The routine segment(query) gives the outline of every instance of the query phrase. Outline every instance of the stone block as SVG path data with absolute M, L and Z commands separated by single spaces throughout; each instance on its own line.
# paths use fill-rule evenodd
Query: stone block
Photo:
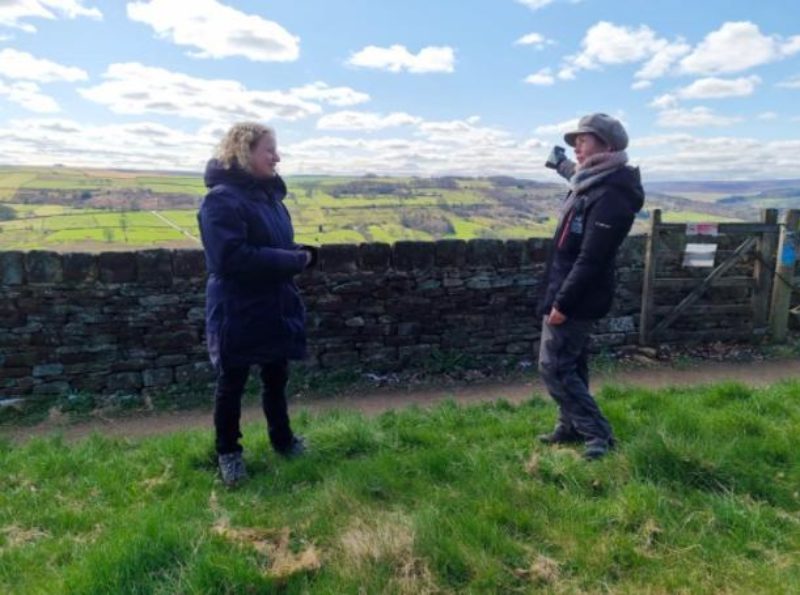
M 320 356 L 320 363 L 323 368 L 329 368 L 349 367 L 357 365 L 359 362 L 359 357 L 357 352 L 353 351 L 346 351 L 344 352 L 333 352 L 325 353 Z
M 203 278 L 206 274 L 205 256 L 202 250 L 174 250 L 172 253 L 172 269 L 174 277 L 179 278 Z
M 174 376 L 172 368 L 159 368 L 157 369 L 148 369 L 143 371 L 142 375 L 144 387 L 166 386 L 172 383 Z
M 139 298 L 139 302 L 143 307 L 148 309 L 171 305 L 176 305 L 180 303 L 180 296 L 173 294 L 160 294 L 158 295 L 150 295 Z
M 505 260 L 505 246 L 503 240 L 487 239 L 474 239 L 467 242 L 467 264 L 476 266 L 500 267 Z
M 65 395 L 69 393 L 71 389 L 70 385 L 66 382 L 55 382 L 51 383 L 46 383 L 33 386 L 33 394 L 37 396 L 56 396 Z
M 505 259 L 503 263 L 503 266 L 514 268 L 528 264 L 529 258 L 526 242 L 525 240 L 507 240 L 505 243 Z
M 148 286 L 167 286 L 171 285 L 173 276 L 172 265 L 172 256 L 171 251 L 160 249 L 158 250 L 149 250 L 136 252 L 137 273 L 139 282 Z
M 98 276 L 101 281 L 107 283 L 126 283 L 135 282 L 137 278 L 136 271 L 136 253 L 132 252 L 103 252 L 98 257 Z
M 188 356 L 181 354 L 176 354 L 172 355 L 167 355 L 156 358 L 156 365 L 159 367 L 171 367 L 183 365 L 188 362 Z
M 97 264 L 95 256 L 91 254 L 81 253 L 67 253 L 62 255 L 63 277 L 64 281 L 75 283 L 89 282 L 97 279 Z
M 532 238 L 526 241 L 529 260 L 533 263 L 546 263 L 548 259 L 550 251 L 552 247 L 552 240 L 540 238 Z
M 391 246 L 386 243 L 365 243 L 359 245 L 358 250 L 359 260 L 363 269 L 370 270 L 387 270 L 391 265 L 391 257 L 392 253 Z
M 393 263 L 395 268 L 401 270 L 425 270 L 433 267 L 434 263 L 434 244 L 429 242 L 415 241 L 400 241 L 394 244 L 393 257 Z
M 0 285 L 19 285 L 25 283 L 25 261 L 23 252 L 15 251 L 10 251 L 6 252 L 0 252 Z
M 403 337 L 415 336 L 419 335 L 422 331 L 422 327 L 419 323 L 413 322 L 406 322 L 398 324 L 397 335 Z
M 56 376 L 63 374 L 64 370 L 63 364 L 59 363 L 51 363 L 47 364 L 42 364 L 34 366 L 32 375 L 37 378 Z
M 435 255 L 435 265 L 438 267 L 461 267 L 466 263 L 467 245 L 466 241 L 456 239 L 436 240 L 434 251 Z
M 327 244 L 321 246 L 319 252 L 319 270 L 325 272 L 354 272 L 358 270 L 358 260 L 359 250 L 358 246 L 350 244 Z
M 528 342 L 517 342 L 511 343 L 505 346 L 505 352 L 509 354 L 520 355 L 528 355 L 532 353 L 532 343 Z
M 175 382 L 179 384 L 190 385 L 202 384 L 210 382 L 216 378 L 216 372 L 209 362 L 196 362 L 175 368 Z
M 28 283 L 60 283 L 63 279 L 63 271 L 61 258 L 58 253 L 49 251 L 31 251 L 26 254 L 25 264 L 27 279 Z
M 142 374 L 139 372 L 122 372 L 124 373 L 113 374 L 109 375 L 107 381 L 107 387 L 110 391 L 117 392 L 138 391 L 143 385 Z

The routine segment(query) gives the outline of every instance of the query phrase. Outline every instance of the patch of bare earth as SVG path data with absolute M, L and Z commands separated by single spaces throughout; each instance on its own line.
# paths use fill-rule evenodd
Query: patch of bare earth
M 216 495 L 212 492 L 210 507 L 218 514 L 218 518 L 212 527 L 211 532 L 238 546 L 255 550 L 265 558 L 265 563 L 263 569 L 264 575 L 280 580 L 284 580 L 293 575 L 300 573 L 314 572 L 322 566 L 320 553 L 312 543 L 296 553 L 291 546 L 291 532 L 288 527 L 274 528 L 232 527 L 227 516 L 221 513 L 217 502 Z
M 353 521 L 340 538 L 342 566 L 345 572 L 356 574 L 366 574 L 369 566 L 383 563 L 392 569 L 393 577 L 387 591 L 411 594 L 426 594 L 437 593 L 441 591 L 436 585 L 432 574 L 425 560 L 415 555 L 414 550 L 415 535 L 410 519 L 398 513 L 386 513 L 367 520 L 359 518 Z

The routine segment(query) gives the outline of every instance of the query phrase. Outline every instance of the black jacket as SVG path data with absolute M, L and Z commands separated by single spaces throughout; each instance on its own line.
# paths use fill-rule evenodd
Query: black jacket
M 629 232 L 636 214 L 644 204 L 644 193 L 638 168 L 624 166 L 610 174 L 599 182 L 578 194 L 572 207 L 564 216 L 556 231 L 546 273 L 544 291 L 540 304 L 540 314 L 546 315 L 554 305 L 569 318 L 584 319 L 597 319 L 607 315 L 613 300 L 615 281 L 615 259 L 618 248 Z

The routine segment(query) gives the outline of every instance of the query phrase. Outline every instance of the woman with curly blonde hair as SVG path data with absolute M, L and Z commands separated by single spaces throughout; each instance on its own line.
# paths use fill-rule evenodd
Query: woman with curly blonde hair
M 287 192 L 286 185 L 276 171 L 279 157 L 274 129 L 252 122 L 237 123 L 227 132 L 206 168 L 205 181 L 208 191 L 198 213 L 198 218 L 208 273 L 206 296 L 206 338 L 210 358 L 217 371 L 214 418 L 219 469 L 224 484 L 234 485 L 247 477 L 242 454 L 240 424 L 242 394 L 252 365 L 259 365 L 262 388 L 262 403 L 272 447 L 280 454 L 291 457 L 301 454 L 305 448 L 303 439 L 293 434 L 290 426 L 286 396 L 289 359 L 303 359 L 306 354 L 305 309 L 293 277 L 315 263 L 316 249 L 296 244 L 290 216 L 283 202 Z

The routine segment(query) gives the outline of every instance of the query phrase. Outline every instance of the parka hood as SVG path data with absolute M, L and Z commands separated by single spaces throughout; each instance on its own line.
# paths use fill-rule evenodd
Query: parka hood
M 283 200 L 287 193 L 287 188 L 281 177 L 277 174 L 270 178 L 260 179 L 256 177 L 235 165 L 227 169 L 215 158 L 208 161 L 204 175 L 205 186 L 210 189 L 222 184 L 240 187 L 247 189 L 259 188 L 263 190 L 270 196 L 278 200 Z
M 638 213 L 642 209 L 645 199 L 645 192 L 641 182 L 641 177 L 639 167 L 624 166 L 610 174 L 603 182 L 608 185 L 617 188 L 627 199 L 634 213 Z

